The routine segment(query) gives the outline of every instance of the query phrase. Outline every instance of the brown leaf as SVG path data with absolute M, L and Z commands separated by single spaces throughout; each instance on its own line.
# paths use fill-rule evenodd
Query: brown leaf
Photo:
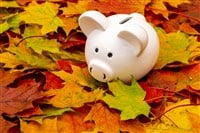
M 30 79 L 29 80 L 25 80 L 20 82 L 18 87 L 14 88 L 8 87 L 10 88 L 5 87 L 0 89 L 0 113 L 6 113 L 11 115 L 33 107 L 32 103 L 33 101 L 41 98 L 44 96 L 42 92 L 39 89 L 40 84 Z

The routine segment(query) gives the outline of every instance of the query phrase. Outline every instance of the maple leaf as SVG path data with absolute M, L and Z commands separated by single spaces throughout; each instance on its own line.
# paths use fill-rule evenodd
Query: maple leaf
M 87 10 L 87 7 L 88 3 L 92 0 L 78 0 L 78 3 L 76 3 L 68 1 L 67 3 L 67 7 L 61 8 L 63 10 L 63 14 L 67 17 L 71 17 L 72 16 L 81 14 Z
M 105 106 L 101 103 L 98 103 L 94 105 L 93 104 L 92 108 L 88 114 L 85 118 L 84 121 L 94 121 L 95 123 L 96 128 L 101 132 L 110 133 L 115 133 L 120 131 L 120 127 L 119 118 L 120 120 L 119 114 L 115 111 L 111 111 Z
M 165 125 L 171 125 L 180 129 L 182 129 L 192 131 L 193 129 L 191 122 L 188 115 L 189 113 L 193 113 L 197 115 L 198 116 L 200 116 L 200 106 L 194 106 L 196 105 L 190 106 L 189 107 L 190 103 L 189 99 L 185 99 L 185 100 L 180 101 L 174 104 L 170 104 L 169 102 L 167 109 L 166 107 L 166 112 L 162 115 L 161 119 Z M 184 105 L 188 105 L 188 106 L 184 106 Z
M 52 72 L 54 74 L 58 76 L 65 81 L 67 82 L 65 83 L 73 81 L 74 82 L 79 84 L 83 86 L 87 86 L 93 88 L 96 86 L 96 82 L 89 74 L 87 70 L 87 68 L 82 68 L 72 65 L 71 66 L 71 67 L 73 71 L 73 73 L 71 74 L 64 71 L 64 70 Z
M 195 62 L 193 63 L 198 62 L 199 62 L 198 58 L 200 57 L 200 43 L 198 40 L 197 42 L 197 37 L 191 36 L 190 35 L 189 40 L 190 44 L 188 48 L 188 51 L 191 51 L 190 58 L 190 62 Z
M 173 7 L 177 8 L 178 5 L 185 3 L 190 3 L 190 1 L 188 0 L 174 0 L 176 1 L 172 0 L 152 0 L 151 5 L 150 3 L 150 7 L 155 14 L 162 14 L 164 18 L 165 16 L 166 20 L 167 18 L 168 20 L 169 12 L 165 4 L 164 4 L 165 2 L 172 6 Z
M 64 81 L 59 77 L 50 72 L 44 72 L 44 74 L 46 78 L 46 82 L 44 88 L 45 89 L 47 90 L 52 89 L 59 89 L 65 86 L 64 85 L 63 83 Z
M 150 3 L 150 0 L 140 0 L 142 1 L 134 0 L 125 1 L 117 0 L 102 0 L 100 1 L 91 1 L 88 5 L 88 9 L 93 10 L 97 10 L 103 13 L 107 13 L 106 14 L 114 12 L 115 13 L 125 13 L 129 14 L 133 12 L 138 12 L 144 14 L 144 9 L 147 4 Z
M 7 49 L 7 50 L 16 55 L 17 60 L 21 61 L 21 62 L 23 61 L 24 62 L 23 65 L 27 66 L 27 64 L 32 66 L 42 68 L 46 68 L 50 70 L 54 69 L 55 68 L 55 64 L 52 60 L 47 57 L 43 55 L 35 54 L 32 50 L 27 48 L 24 44 L 20 44 L 19 46 L 12 46 Z
M 19 71 L 5 71 L 0 69 L 0 87 L 5 87 L 10 84 L 18 77 L 22 76 L 23 74 Z
M 160 44 L 160 52 L 158 60 L 155 66 L 155 69 L 160 69 L 167 65 L 167 64 L 175 62 L 181 62 L 186 64 L 190 63 L 188 62 L 190 55 L 190 51 L 187 50 L 187 48 L 189 45 L 189 39 L 185 36 L 187 35 L 183 33 L 179 31 L 178 31 L 174 33 L 170 33 L 166 34 L 163 30 L 159 28 L 158 30 L 157 28 L 157 32 L 159 36 Z
M 26 133 L 40 133 L 38 132 L 47 133 L 58 133 L 57 124 L 57 117 L 52 117 L 54 118 L 47 118 L 43 119 L 43 123 L 41 124 L 38 123 L 34 121 L 28 122 L 21 120 L 20 121 L 20 126 L 21 132 Z
M 9 52 L 3 52 L 1 53 L 0 54 L 0 60 L 1 58 L 0 63 L 6 64 L 3 66 L 6 68 L 14 68 L 19 65 L 26 64 L 22 61 L 18 60 L 16 56 L 13 54 Z
M 93 105 L 92 108 L 88 114 L 85 118 L 84 121 L 94 121 L 95 123 L 95 127 L 93 133 L 96 129 L 98 133 L 99 132 L 110 133 L 115 133 L 120 131 L 131 132 L 138 132 L 142 133 L 144 132 L 144 128 L 141 125 L 141 124 L 136 121 L 120 121 L 120 117 L 118 112 L 114 110 L 110 110 L 108 107 L 101 103 L 97 103 Z
M 150 106 L 144 101 L 145 93 L 143 90 L 135 80 L 133 80 L 131 85 L 125 85 L 121 80 L 120 82 L 119 80 L 114 82 L 108 83 L 109 89 L 111 92 L 112 90 L 113 95 L 108 94 L 104 97 L 101 99 L 104 101 L 109 105 L 109 107 L 117 109 L 121 111 L 121 116 L 120 114 L 121 120 L 135 119 L 138 115 L 143 114 L 147 116 L 148 116 L 150 110 Z
M 39 123 L 39 124 L 43 124 L 43 120 L 46 118 L 56 116 L 62 115 L 63 113 L 69 111 L 74 111 L 70 108 L 65 108 L 61 109 L 49 107 L 47 107 L 43 109 L 42 108 L 43 114 L 35 116 L 34 116 L 27 118 L 22 118 L 23 120 L 30 121 L 35 121 Z
M 71 107 L 80 107 L 84 105 L 85 103 L 89 102 L 93 102 L 97 100 L 98 100 L 103 97 L 103 95 L 104 91 L 100 89 L 97 89 L 93 91 L 89 92 L 83 89 L 83 87 L 73 82 L 69 82 L 65 84 L 65 86 L 61 89 L 52 89 L 46 92 L 46 95 L 49 96 L 55 96 L 50 99 L 49 98 L 49 103 L 56 107 L 60 108 Z
M 40 84 L 35 82 L 32 80 L 26 80 L 22 82 L 21 82 L 19 86 L 16 88 L 1 88 L 0 91 L 0 109 L 0 113 L 2 113 L 11 114 L 11 115 L 33 107 L 32 102 L 37 99 L 44 97 L 43 93 L 39 90 L 39 88 Z
M 10 128 L 14 127 L 16 124 L 9 121 L 6 121 L 2 116 L 1 114 L 0 117 L 0 132 L 3 133 L 8 133 Z
M 45 34 L 52 31 L 56 31 L 56 30 L 60 25 L 62 28 L 63 24 L 62 20 L 58 17 L 56 16 L 56 12 L 54 11 L 58 11 L 58 8 L 56 4 L 54 4 L 47 2 L 40 4 L 35 3 L 37 2 L 33 2 L 27 7 L 25 7 L 25 11 L 20 14 L 20 18 L 21 20 L 26 22 L 27 23 L 34 24 L 38 24 L 42 26 L 41 32 L 43 33 L 41 34 Z

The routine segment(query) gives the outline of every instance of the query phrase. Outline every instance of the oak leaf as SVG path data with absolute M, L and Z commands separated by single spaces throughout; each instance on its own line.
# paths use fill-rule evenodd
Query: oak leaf
M 39 89 L 40 84 L 35 82 L 32 80 L 24 80 L 23 82 L 22 80 L 17 88 L 13 88 L 9 87 L 10 88 L 5 87 L 0 89 L 0 113 L 4 113 L 12 115 L 14 114 L 33 107 L 32 103 L 33 101 L 41 98 L 45 96 L 43 94 Z
M 27 6 L 29 7 L 25 7 L 25 11 L 20 14 L 20 19 L 25 22 L 31 24 L 38 24 L 42 26 L 42 27 L 41 31 L 43 35 L 52 31 L 56 31 L 56 30 L 59 26 L 63 26 L 63 22 L 62 21 L 56 14 L 58 10 L 58 6 L 55 4 L 47 2 L 40 4 L 35 3 L 37 2 L 32 2 L 32 3 Z
M 104 91 L 100 89 L 97 89 L 90 92 L 87 92 L 87 91 L 83 89 L 83 87 L 73 82 L 67 82 L 64 87 L 60 89 L 52 89 L 46 92 L 46 96 L 53 96 L 50 100 L 49 98 L 49 103 L 56 107 L 60 108 L 71 107 L 80 107 L 84 105 L 84 104 L 89 102 L 93 102 L 97 100 L 98 100 L 103 97 L 103 95 Z
M 147 116 L 148 116 L 150 110 L 150 106 L 144 101 L 145 96 L 145 92 L 140 86 L 137 82 L 138 81 L 133 80 L 131 85 L 130 86 L 125 84 L 121 81 L 118 80 L 118 81 L 108 83 L 109 90 L 113 93 L 113 95 L 107 94 L 106 95 L 106 96 L 101 99 L 106 102 L 110 108 L 112 108 L 117 109 L 121 111 L 121 116 L 120 114 L 121 120 L 135 119 L 138 115 L 139 115 L 143 114 Z

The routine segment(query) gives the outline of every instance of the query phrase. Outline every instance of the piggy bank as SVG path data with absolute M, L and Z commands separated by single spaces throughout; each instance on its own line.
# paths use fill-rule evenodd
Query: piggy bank
M 146 21 L 144 16 L 138 13 L 126 14 L 118 14 L 107 17 L 97 11 L 88 11 L 79 16 L 79 25 L 81 29 L 87 38 L 85 48 L 85 55 L 88 66 L 89 73 L 97 80 L 103 82 L 107 82 L 119 79 L 125 82 L 129 82 L 134 78 L 138 80 L 147 74 L 154 66 L 158 57 L 159 51 L 159 40 L 157 34 L 152 26 Z

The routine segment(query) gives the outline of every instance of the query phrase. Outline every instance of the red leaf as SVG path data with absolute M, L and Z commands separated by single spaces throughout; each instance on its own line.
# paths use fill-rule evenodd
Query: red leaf
M 157 87 L 153 87 L 149 86 L 147 82 L 141 82 L 140 84 L 142 88 L 146 91 L 145 101 L 147 101 L 149 103 L 156 102 L 160 102 L 162 99 L 164 95 L 163 90 Z
M 33 107 L 32 102 L 35 100 L 40 99 L 45 96 L 43 94 L 39 89 L 40 87 L 40 83 L 36 83 L 34 80 L 30 79 L 28 80 L 24 80 L 20 82 L 19 81 L 19 86 L 15 88 L 10 88 L 12 87 L 6 88 L 8 87 L 2 88 L 0 90 L 0 114 L 2 113 L 11 114 L 9 115 L 15 114 L 22 111 L 26 109 L 32 108 Z
M 71 67 L 71 61 L 69 60 L 58 60 L 57 63 L 57 69 L 59 70 L 63 70 L 69 73 L 72 73 L 73 71 Z
M 44 88 L 45 90 L 54 89 L 59 89 L 63 87 L 64 86 L 63 82 L 65 82 L 59 77 L 50 72 L 44 72 L 44 74 L 46 77 L 46 82 Z
M 3 133 L 8 133 L 9 129 L 15 126 L 16 124 L 10 122 L 5 120 L 0 114 L 0 132 Z

